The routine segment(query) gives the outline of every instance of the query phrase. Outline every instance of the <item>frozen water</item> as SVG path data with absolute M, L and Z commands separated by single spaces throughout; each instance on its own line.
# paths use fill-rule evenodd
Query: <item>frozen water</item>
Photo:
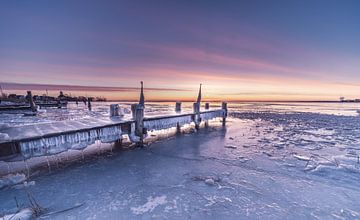
M 355 105 L 310 104 L 307 108 L 305 104 L 261 104 L 251 103 L 229 105 L 229 116 L 226 128 L 219 126 L 217 121 L 212 122 L 211 126 L 194 133 L 181 135 L 154 143 L 147 148 L 127 151 L 108 157 L 102 157 L 92 162 L 71 166 L 66 169 L 31 178 L 36 184 L 25 188 L 7 188 L 0 191 L 0 213 L 13 213 L 15 207 L 14 196 L 26 206 L 28 202 L 25 191 L 30 190 L 38 202 L 51 212 L 68 208 L 84 203 L 81 207 L 59 214 L 43 217 L 49 219 L 181 219 L 187 218 L 196 219 L 360 219 L 360 171 L 360 118 L 356 114 Z M 164 105 L 163 112 L 170 111 L 171 105 Z M 147 106 L 148 111 L 152 111 L 151 107 Z
M 0 189 L 4 188 L 5 187 L 15 185 L 23 182 L 27 179 L 25 175 L 23 174 L 10 174 L 5 176 L 4 176 L 0 178 Z
M 157 206 L 162 205 L 167 203 L 166 198 L 166 196 L 159 196 L 154 198 L 151 196 L 147 198 L 147 202 L 145 204 L 138 207 L 132 207 L 131 209 L 133 213 L 138 215 L 143 214 L 148 212 L 152 212 Z
M 25 208 L 27 209 L 23 209 L 16 213 L 6 215 L 2 217 L 0 217 L 0 220 L 28 220 L 32 219 L 32 216 L 33 214 L 31 209 Z

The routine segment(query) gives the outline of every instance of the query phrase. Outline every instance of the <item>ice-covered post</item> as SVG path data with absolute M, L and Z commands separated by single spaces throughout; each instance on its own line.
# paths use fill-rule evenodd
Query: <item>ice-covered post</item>
M 224 111 L 223 115 L 223 119 L 222 121 L 223 127 L 226 123 L 226 119 L 228 111 L 227 106 L 227 102 L 222 102 L 222 110 Z
M 33 100 L 32 92 L 31 91 L 27 91 L 27 95 L 26 98 L 30 105 L 30 108 L 33 110 L 31 111 L 36 111 L 37 109 L 35 104 Z
M 143 143 L 144 125 L 144 107 L 141 105 L 137 105 L 135 112 L 135 135 L 139 137 L 139 144 L 142 148 L 143 147 Z
M 119 105 L 117 104 L 111 104 L 110 107 L 110 117 L 114 117 L 119 116 Z
M 131 104 L 131 106 L 132 118 L 135 119 L 136 115 L 135 116 L 136 109 L 138 104 L 134 103 L 135 104 Z
M 210 108 L 210 107 L 209 103 L 205 103 L 205 110 L 209 110 Z
M 198 129 L 199 129 L 200 119 L 200 104 L 198 102 L 194 102 L 196 103 L 193 103 L 193 108 L 194 118 L 195 128 Z
M 181 102 L 176 102 L 175 111 L 176 113 L 180 113 L 181 111 Z
M 200 119 L 201 121 L 200 116 L 200 107 L 202 94 L 201 96 L 201 90 L 202 84 L 200 84 L 199 92 L 198 94 L 197 101 L 194 103 L 193 104 L 194 119 L 195 127 L 197 130 L 199 129 Z
M 176 113 L 180 113 L 181 111 L 181 102 L 176 102 L 175 111 Z M 176 129 L 177 133 L 180 133 L 181 131 L 181 127 L 179 123 L 177 123 Z
M 143 147 L 144 129 L 144 115 L 145 101 L 143 85 L 143 81 L 141 81 L 141 89 L 140 94 L 139 103 L 136 107 L 135 114 L 135 134 L 140 138 L 139 143 L 140 147 Z
M 91 111 L 92 109 L 91 103 L 91 99 L 89 96 L 87 100 L 88 102 L 88 110 Z

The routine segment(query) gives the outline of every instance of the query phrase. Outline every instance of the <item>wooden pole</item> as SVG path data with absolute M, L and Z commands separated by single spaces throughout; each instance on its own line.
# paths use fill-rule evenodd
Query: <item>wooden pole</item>
M 200 103 L 196 102 L 194 103 L 193 104 L 193 109 L 194 117 L 195 129 L 199 130 L 197 129 L 199 129 L 200 121 Z
M 110 107 L 110 117 L 115 117 L 119 116 L 119 105 L 117 104 L 111 104 Z
M 181 113 L 181 102 L 176 102 L 175 111 L 177 113 Z M 176 131 L 178 134 L 181 133 L 181 127 L 179 123 L 177 123 L 176 130 Z
M 91 99 L 89 96 L 87 100 L 88 102 L 88 110 L 91 111 L 92 109 L 91 103 Z
M 228 114 L 227 103 L 226 102 L 222 102 L 222 108 L 224 111 L 224 113 L 222 123 L 224 127 L 226 123 L 227 112 Z
M 176 113 L 180 113 L 181 111 L 181 102 L 176 102 L 176 104 L 175 109 Z
M 32 110 L 33 111 L 35 112 L 37 109 L 37 108 L 33 100 L 32 92 L 31 91 L 27 91 L 27 95 L 26 98 L 29 103 Z
M 205 110 L 209 110 L 210 108 L 210 107 L 209 103 L 205 103 Z
M 137 105 L 139 104 L 133 103 L 135 104 L 131 104 L 131 106 L 132 118 L 135 119 L 136 117 L 135 112 L 136 114 Z

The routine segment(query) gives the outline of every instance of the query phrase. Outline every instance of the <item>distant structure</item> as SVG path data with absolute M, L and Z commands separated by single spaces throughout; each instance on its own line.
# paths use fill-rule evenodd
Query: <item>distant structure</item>
M 340 97 L 340 102 L 358 102 L 356 103 L 360 102 L 360 99 L 345 99 L 345 97 Z

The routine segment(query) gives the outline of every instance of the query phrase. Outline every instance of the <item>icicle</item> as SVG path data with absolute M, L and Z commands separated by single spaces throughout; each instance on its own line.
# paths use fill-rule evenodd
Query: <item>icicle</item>
M 149 120 L 145 120 L 144 123 L 144 127 L 148 129 L 149 130 L 159 130 L 166 129 L 174 127 L 176 127 L 179 122 L 180 127 L 181 126 L 192 122 L 191 115 L 188 115 L 184 116 L 180 116 L 164 118 Z
M 223 117 L 224 113 L 224 110 L 215 110 L 217 111 L 202 112 L 200 115 L 201 119 L 204 120 L 208 120 L 213 119 L 219 117 Z
M 120 139 L 121 139 L 122 133 L 121 126 L 113 126 L 109 127 L 101 128 L 99 131 L 99 138 L 102 143 L 108 143 L 116 141 Z
M 20 142 L 20 146 L 21 152 L 24 158 L 29 158 L 33 156 L 38 156 L 45 155 L 46 153 L 46 147 L 44 142 L 43 139 L 36 139 L 36 140 L 25 142 Z
M 92 144 L 98 139 L 98 134 L 96 130 L 92 130 L 88 131 L 84 131 L 71 133 L 52 137 L 48 137 L 34 140 L 30 141 L 20 142 L 21 154 L 26 158 L 56 154 L 72 149 L 78 150 L 83 149 Z

